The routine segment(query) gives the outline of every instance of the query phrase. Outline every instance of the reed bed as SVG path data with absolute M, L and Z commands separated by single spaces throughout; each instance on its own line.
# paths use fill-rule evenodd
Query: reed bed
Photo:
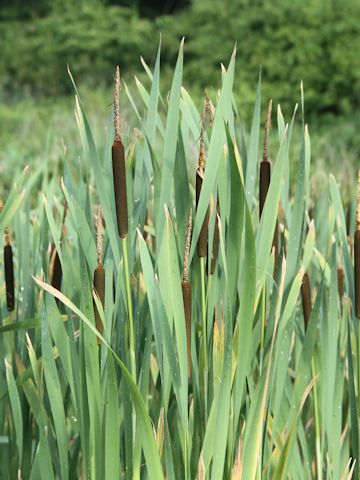
M 269 143 L 271 105 L 262 113 L 260 80 L 256 92 L 253 118 L 250 129 L 240 121 L 241 111 L 233 98 L 236 51 L 219 76 L 219 92 L 205 95 L 205 108 L 199 112 L 189 92 L 182 86 L 183 48 L 182 41 L 169 94 L 160 90 L 160 46 L 153 69 L 143 62 L 150 85 L 126 83 L 120 90 L 120 68 L 115 69 L 114 108 L 109 117 L 105 152 L 98 152 L 83 103 L 74 81 L 76 120 L 84 149 L 80 176 L 78 159 L 65 155 L 61 179 L 41 168 L 24 172 L 16 179 L 0 213 L 0 227 L 5 233 L 0 286 L 0 479 L 209 479 L 359 479 L 360 451 L 359 427 L 360 409 L 360 246 L 359 213 L 347 222 L 339 185 L 330 173 L 325 195 L 310 197 L 311 150 L 309 130 L 304 117 L 304 92 L 299 88 L 300 107 L 286 120 L 279 105 Z M 302 134 L 301 158 L 294 160 L 293 131 Z M 121 112 L 133 107 L 138 123 L 129 125 Z M 296 163 L 298 169 L 293 179 L 289 166 Z

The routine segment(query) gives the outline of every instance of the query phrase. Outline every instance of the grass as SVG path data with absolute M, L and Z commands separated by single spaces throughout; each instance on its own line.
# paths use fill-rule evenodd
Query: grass
M 359 392 L 359 327 L 355 312 L 354 266 L 351 242 L 355 229 L 355 213 L 348 229 L 339 186 L 329 171 L 328 186 L 321 196 L 314 196 L 311 187 L 311 155 L 309 131 L 304 119 L 304 94 L 300 90 L 300 107 L 291 119 L 284 119 L 279 107 L 268 147 L 275 154 L 259 217 L 259 171 L 263 122 L 267 114 L 260 109 L 261 83 L 258 87 L 250 135 L 246 135 L 233 95 L 235 50 L 222 76 L 212 121 L 203 130 L 201 116 L 189 93 L 182 87 L 183 47 L 181 43 L 169 97 L 160 93 L 160 49 L 152 72 L 148 70 L 150 88 L 136 82 L 142 105 L 139 109 L 131 88 L 125 84 L 120 93 L 120 113 L 134 109 L 132 128 L 121 135 L 126 161 L 127 228 L 119 230 L 117 210 L 120 196 L 124 202 L 124 176 L 115 187 L 123 190 L 114 196 L 112 145 L 119 125 L 109 110 L 108 126 L 99 148 L 75 83 L 75 117 L 82 147 L 81 156 L 65 154 L 55 172 L 42 160 L 18 175 L 4 191 L 4 206 L 0 214 L 0 230 L 9 229 L 14 258 L 15 310 L 7 311 L 5 281 L 0 282 L 0 370 L 0 440 L 1 478 L 184 479 L 337 479 L 358 478 L 360 397 Z M 202 130 L 206 165 L 199 192 L 194 191 Z M 205 257 L 197 254 L 198 241 L 206 221 Z M 61 267 L 61 282 L 52 282 L 55 255 Z M 279 245 L 277 262 L 273 246 L 275 230 Z M 301 138 L 301 151 L 293 147 L 294 138 Z M 354 194 L 351 211 L 355 212 L 356 198 Z

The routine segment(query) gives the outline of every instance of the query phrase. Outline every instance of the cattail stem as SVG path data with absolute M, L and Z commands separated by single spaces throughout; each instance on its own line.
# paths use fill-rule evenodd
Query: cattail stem
M 6 299 L 7 307 L 8 311 L 13 311 L 15 307 L 14 281 L 13 254 L 9 236 L 8 227 L 5 227 L 5 235 L 4 258 L 5 281 L 6 293 Z
M 137 383 L 136 363 L 135 346 L 134 323 L 133 319 L 132 302 L 131 293 L 130 278 L 128 256 L 126 238 L 122 238 L 122 246 L 124 262 L 124 272 L 126 289 L 127 303 L 128 315 L 129 337 L 130 359 L 130 363 L 132 376 L 135 383 Z

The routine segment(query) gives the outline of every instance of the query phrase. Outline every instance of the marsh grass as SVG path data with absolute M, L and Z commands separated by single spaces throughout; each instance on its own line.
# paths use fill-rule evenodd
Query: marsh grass
M 279 106 L 272 148 L 277 151 L 263 191 L 259 193 L 259 158 L 261 106 L 261 82 L 257 88 L 251 129 L 248 134 L 233 98 L 235 50 L 227 67 L 222 68 L 221 84 L 216 98 L 207 98 L 205 116 L 210 128 L 202 128 L 202 117 L 188 91 L 182 87 L 183 47 L 182 41 L 169 94 L 160 91 L 160 46 L 153 70 L 143 63 L 151 87 L 147 89 L 140 81 L 124 86 L 119 101 L 120 73 L 115 74 L 115 104 L 104 139 L 104 152 L 96 145 L 82 100 L 74 82 L 76 119 L 83 148 L 82 157 L 64 156 L 61 181 L 41 167 L 30 172 L 28 168 L 16 179 L 0 213 L 0 230 L 8 225 L 13 239 L 16 282 L 11 298 L 18 298 L 15 312 L 8 312 L 9 252 L 5 254 L 1 287 L 0 366 L 0 469 L 2 478 L 59 479 L 244 479 L 358 479 L 360 380 L 358 312 L 358 229 L 352 259 L 340 189 L 332 174 L 323 197 L 310 196 L 310 138 L 304 115 L 304 94 L 300 89 L 300 112 L 285 120 Z M 119 105 L 135 110 L 137 134 L 120 130 Z M 47 273 L 54 260 L 52 244 L 62 270 L 61 288 Z M 294 159 L 293 132 L 302 139 L 299 158 Z M 206 153 L 206 168 L 193 153 L 200 137 L 200 150 Z M 281 249 L 274 248 L 274 236 L 279 216 Z M 291 166 L 297 166 L 294 196 L 290 191 Z M 200 257 L 196 254 L 205 224 L 206 234 Z M 307 212 L 313 204 L 315 216 L 307 228 Z M 69 212 L 61 225 L 63 195 Z M 94 228 L 94 205 L 101 207 Z M 4 253 L 10 251 L 7 236 Z M 339 250 L 343 277 L 339 273 Z M 188 211 L 195 212 L 191 223 Z

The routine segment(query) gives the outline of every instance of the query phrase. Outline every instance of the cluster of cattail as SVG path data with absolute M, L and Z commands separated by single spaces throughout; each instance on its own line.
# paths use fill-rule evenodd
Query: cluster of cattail
M 8 311 L 13 311 L 15 307 L 14 281 L 13 253 L 9 235 L 9 230 L 6 225 L 4 232 L 4 238 L 5 242 L 4 251 L 4 259 L 5 279 L 6 295 L 6 299 L 7 307 Z
M 189 278 L 189 256 L 191 239 L 192 221 L 192 212 L 190 208 L 185 244 L 184 260 L 183 265 L 183 272 L 182 289 L 184 309 L 186 330 L 187 350 L 188 372 L 188 378 L 190 378 L 191 372 L 191 328 L 192 306 L 192 291 L 191 284 Z
M 126 237 L 128 232 L 128 219 L 127 196 L 126 179 L 125 156 L 124 146 L 121 139 L 119 108 L 120 80 L 120 71 L 118 66 L 115 73 L 114 92 L 114 141 L 112 147 L 112 162 L 113 172 L 114 190 L 117 221 L 119 234 L 122 239 Z
M 270 183 L 271 177 L 271 165 L 269 159 L 268 150 L 269 136 L 271 125 L 272 101 L 271 99 L 268 105 L 265 126 L 263 158 L 260 164 L 259 191 L 259 217 L 261 218 L 264 206 Z M 276 222 L 273 240 L 274 258 L 274 273 L 276 272 L 278 261 L 278 253 L 279 249 L 278 244 L 278 233 L 279 227 L 277 218 Z
M 100 207 L 99 208 L 98 213 L 96 221 L 96 233 L 97 255 L 97 266 L 94 272 L 94 276 L 93 281 L 95 291 L 98 296 L 102 306 L 104 306 L 105 296 L 105 270 L 103 266 L 103 238 L 102 221 Z M 96 305 L 94 301 L 94 308 L 95 324 L 98 331 L 102 336 L 103 330 L 103 324 L 101 320 L 100 314 Z M 97 339 L 98 345 L 100 342 L 99 337 Z
M 357 318 L 360 319 L 360 169 L 358 175 L 358 194 L 357 201 L 356 224 L 356 229 L 354 235 L 354 269 L 355 291 L 355 313 Z

